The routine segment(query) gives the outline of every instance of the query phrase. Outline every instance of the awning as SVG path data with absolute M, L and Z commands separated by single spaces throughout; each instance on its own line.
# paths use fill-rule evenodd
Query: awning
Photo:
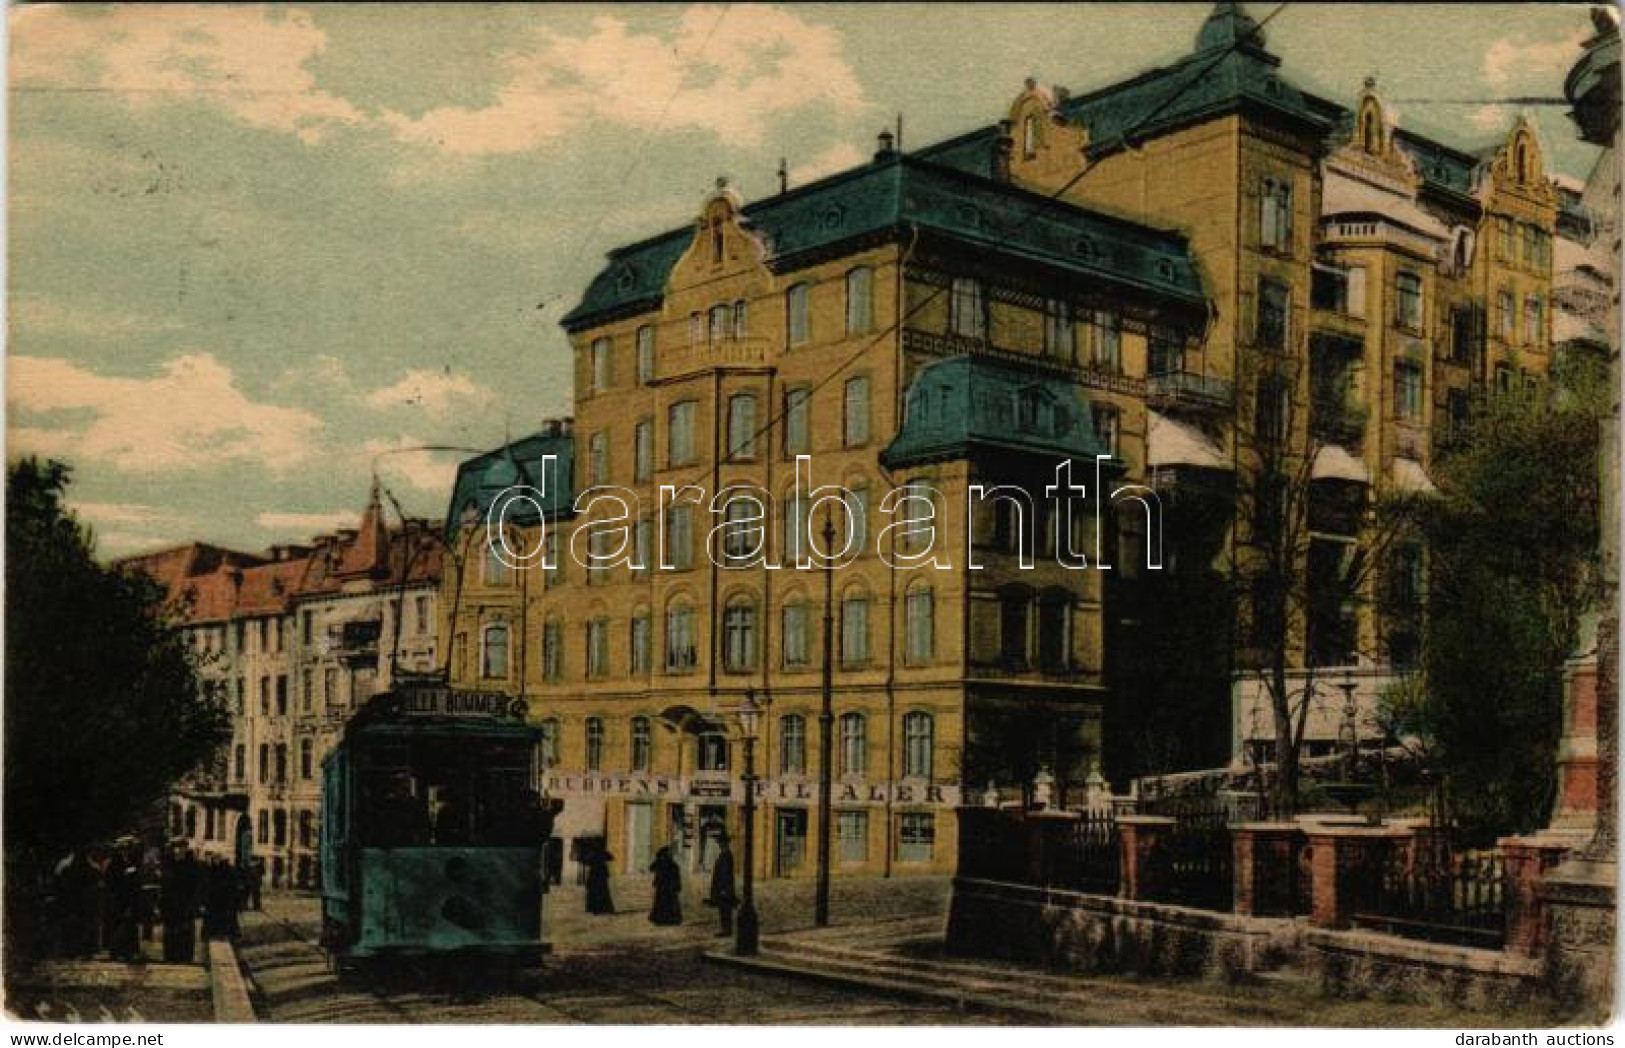
M 1370 475 L 1363 462 L 1341 446 L 1328 444 L 1322 447 L 1317 454 L 1311 472 L 1311 478 L 1317 480 L 1330 479 L 1369 483 Z
M 1229 470 L 1233 467 L 1218 445 L 1198 428 L 1174 420 L 1154 411 L 1148 411 L 1148 438 L 1147 463 L 1150 468 L 1184 466 Z
M 1323 185 L 1322 215 L 1327 217 L 1347 213 L 1373 214 L 1382 216 L 1428 236 L 1447 241 L 1451 235 L 1447 226 L 1424 211 L 1409 198 L 1333 170 L 1327 172 Z
M 1404 457 L 1395 457 L 1393 464 L 1393 477 L 1395 486 L 1399 491 L 1407 493 L 1433 493 L 1438 490 L 1427 474 L 1421 463 L 1413 459 Z

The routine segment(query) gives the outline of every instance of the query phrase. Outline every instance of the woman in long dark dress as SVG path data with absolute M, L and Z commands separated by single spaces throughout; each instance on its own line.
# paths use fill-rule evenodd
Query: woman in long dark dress
M 681 878 L 679 867 L 673 859 L 669 847 L 661 847 L 649 869 L 654 876 L 654 901 L 650 916 L 651 922 L 658 925 L 681 925 L 682 919 L 680 898 Z
M 609 863 L 613 861 L 614 856 L 601 846 L 592 849 L 586 861 L 587 868 L 586 879 L 586 910 L 590 915 L 613 914 L 615 910 L 609 886 Z

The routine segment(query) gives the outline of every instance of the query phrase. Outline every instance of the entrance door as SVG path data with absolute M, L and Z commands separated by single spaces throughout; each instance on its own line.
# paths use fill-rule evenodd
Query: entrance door
M 805 858 L 808 818 L 806 809 L 779 809 L 776 814 L 776 873 L 779 877 L 792 875 L 802 867 Z
M 235 846 L 235 864 L 241 868 L 246 868 L 252 855 L 252 831 L 250 818 L 246 813 L 238 818 Z
M 627 864 L 624 868 L 630 872 L 641 872 L 647 869 L 652 859 L 651 852 L 653 809 L 649 803 L 629 803 L 625 806 L 627 838 Z
M 687 857 L 689 853 L 689 821 L 683 804 L 670 804 L 668 808 L 668 831 L 667 838 L 673 860 L 677 863 L 680 869 L 688 869 Z
M 725 806 L 706 805 L 699 808 L 699 860 L 698 871 L 703 872 L 710 872 L 717 854 L 720 850 L 720 838 L 726 831 L 726 814 L 727 810 Z

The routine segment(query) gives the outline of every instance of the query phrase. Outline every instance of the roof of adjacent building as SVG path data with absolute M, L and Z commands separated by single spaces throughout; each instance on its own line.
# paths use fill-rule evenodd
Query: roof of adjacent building
M 1060 269 L 1118 289 L 1162 296 L 1172 303 L 1205 301 L 1195 263 L 1184 236 L 1109 216 L 995 180 L 984 175 L 911 155 L 881 154 L 873 162 L 744 207 L 745 221 L 770 248 L 769 265 L 788 269 L 808 253 L 871 234 L 912 228 L 957 242 L 965 247 Z M 671 269 L 693 239 L 692 225 L 616 250 L 579 303 L 561 322 L 569 331 L 658 305 Z
M 536 489 L 527 500 L 515 501 L 505 518 L 509 523 L 526 526 L 538 523 L 537 504 L 548 518 L 570 512 L 574 502 L 574 441 L 566 426 L 556 423 L 541 431 L 460 463 L 445 519 L 445 535 L 450 541 L 461 526 L 484 518 L 493 500 L 504 490 L 521 484 Z M 550 469 L 546 464 L 549 456 L 555 461 Z
M 1108 452 L 1094 433 L 1088 397 L 1083 386 L 1055 375 L 1029 371 L 998 361 L 971 354 L 940 359 L 918 370 L 908 388 L 904 425 L 880 458 L 888 469 L 965 457 L 975 451 L 987 449 L 1089 460 Z

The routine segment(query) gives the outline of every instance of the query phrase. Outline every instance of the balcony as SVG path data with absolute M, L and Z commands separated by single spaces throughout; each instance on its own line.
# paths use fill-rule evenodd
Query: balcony
M 328 645 L 330 653 L 340 658 L 364 658 L 371 659 L 377 657 L 382 626 L 381 620 L 358 620 L 344 623 L 328 630 Z
M 1199 373 L 1187 371 L 1171 371 L 1149 377 L 1146 381 L 1147 396 L 1153 406 L 1166 408 L 1183 407 L 1206 409 L 1227 409 L 1232 405 L 1233 389 L 1230 381 Z
M 1325 223 L 1323 244 L 1374 242 L 1391 244 L 1431 259 L 1437 257 L 1439 246 L 1438 241 L 1391 222 L 1376 218 L 1347 220 L 1333 220 Z

